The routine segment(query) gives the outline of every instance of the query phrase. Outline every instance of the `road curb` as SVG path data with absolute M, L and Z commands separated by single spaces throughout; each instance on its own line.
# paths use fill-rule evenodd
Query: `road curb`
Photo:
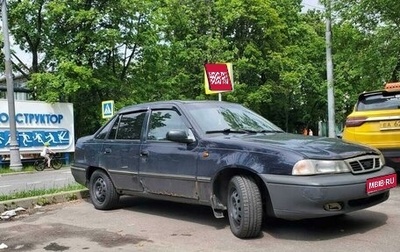
M 18 207 L 22 207 L 26 209 L 33 209 L 36 205 L 40 205 L 40 206 L 59 203 L 80 199 L 86 198 L 90 195 L 88 189 L 83 189 L 81 190 L 77 190 L 57 193 L 31 197 L 27 198 L 9 200 L 5 201 L 0 201 L 0 213 L 8 210 L 15 209 Z

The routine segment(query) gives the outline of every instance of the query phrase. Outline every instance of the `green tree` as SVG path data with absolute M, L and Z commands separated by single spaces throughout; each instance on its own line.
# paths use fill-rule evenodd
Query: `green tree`
M 117 108 L 130 104 L 165 99 L 216 99 L 216 95 L 210 96 L 204 94 L 203 81 L 203 64 L 207 62 L 232 62 L 234 66 L 235 91 L 224 95 L 224 100 L 242 103 L 265 116 L 286 130 L 293 131 L 301 124 L 312 126 L 326 117 L 326 96 L 323 19 L 320 12 L 301 13 L 301 0 L 274 1 L 270 0 L 203 0 L 199 1 L 181 0 L 125 0 L 117 1 L 83 0 L 66 1 L 60 0 L 10 0 L 12 32 L 21 48 L 37 56 L 30 71 L 30 87 L 35 90 L 36 98 L 50 102 L 72 102 L 74 106 L 76 136 L 92 133 L 101 123 L 101 100 L 115 100 Z
M 338 111 L 338 119 L 343 121 L 353 108 L 358 95 L 364 91 L 368 91 L 383 88 L 384 83 L 392 81 L 399 81 L 400 61 L 400 42 L 398 34 L 400 34 L 399 3 L 395 1 L 391 1 L 381 0 L 377 1 L 367 0 L 363 1 L 345 0 L 338 0 L 333 2 L 334 13 L 333 40 L 335 71 L 336 102 Z
M 46 5 L 50 2 L 47 0 L 32 1 L 26 0 L 20 0 L 16 1 L 9 1 L 9 25 L 10 31 L 19 47 L 24 52 L 31 54 L 32 60 L 30 63 L 31 67 L 22 73 L 27 76 L 32 73 L 36 73 L 45 70 L 45 65 L 40 60 L 40 56 L 44 51 L 43 45 L 46 45 L 47 34 L 49 26 L 45 17 L 46 15 Z M 15 67 L 22 67 L 27 64 L 18 63 Z
M 33 54 L 43 52 L 43 60 L 37 63 L 38 68 L 33 67 L 29 84 L 35 92 L 38 99 L 50 102 L 62 101 L 74 103 L 76 132 L 77 136 L 90 133 L 99 126 L 101 110 L 100 105 L 102 100 L 113 99 L 117 101 L 117 106 L 125 106 L 118 103 L 134 92 L 131 86 L 135 84 L 135 73 L 131 70 L 140 69 L 142 63 L 140 59 L 146 44 L 158 41 L 152 33 L 148 17 L 152 10 L 152 1 L 139 1 L 131 0 L 114 2 L 100 1 L 25 1 L 13 1 L 11 5 L 15 11 L 11 12 L 11 18 L 13 26 L 13 33 L 23 49 Z

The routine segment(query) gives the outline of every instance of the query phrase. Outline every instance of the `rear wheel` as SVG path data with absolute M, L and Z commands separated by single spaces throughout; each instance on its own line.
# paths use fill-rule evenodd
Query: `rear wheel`
M 34 168 L 38 171 L 43 171 L 45 168 L 45 162 L 44 162 L 41 160 L 36 160 L 34 163 Z
M 63 164 L 61 160 L 57 158 L 55 158 L 51 160 L 51 165 L 53 168 L 53 169 L 57 170 L 61 168 Z
M 119 200 L 119 196 L 111 180 L 106 173 L 100 170 L 96 170 L 92 175 L 90 179 L 90 184 L 89 188 L 90 196 L 92 203 L 96 209 L 107 210 L 111 209 L 115 207 Z
M 228 209 L 228 214 L 231 230 L 234 235 L 240 238 L 251 238 L 259 236 L 261 231 L 263 210 L 262 212 L 262 203 L 260 191 L 254 180 L 250 177 L 242 175 L 238 175 L 233 177 L 229 182 L 227 203 Z

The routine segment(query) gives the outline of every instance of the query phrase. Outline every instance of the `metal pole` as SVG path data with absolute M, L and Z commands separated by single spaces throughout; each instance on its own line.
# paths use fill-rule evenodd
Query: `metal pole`
M 327 76 L 327 88 L 328 110 L 328 136 L 332 138 L 336 137 L 335 134 L 335 115 L 334 92 L 333 68 L 332 52 L 332 48 L 331 25 L 331 1 L 327 0 L 326 3 L 326 54 Z
M 22 170 L 22 166 L 20 157 L 19 146 L 17 139 L 16 123 L 15 116 L 14 88 L 13 81 L 11 60 L 10 57 L 10 44 L 9 39 L 8 26 L 7 5 L 6 0 L 2 0 L 2 19 L 3 29 L 4 45 L 5 67 L 5 73 L 7 88 L 8 111 L 9 113 L 10 137 L 10 146 L 9 144 L 10 152 L 10 169 L 18 171 Z

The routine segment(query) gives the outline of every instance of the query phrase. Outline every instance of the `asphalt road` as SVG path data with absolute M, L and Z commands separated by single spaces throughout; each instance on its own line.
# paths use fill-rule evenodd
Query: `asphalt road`
M 46 169 L 40 172 L 25 173 L 15 174 L 0 174 L 0 195 L 7 195 L 18 192 L 22 191 L 26 191 L 38 189 L 46 189 L 57 188 L 65 186 L 76 182 L 75 181 L 68 166 L 63 168 L 59 170 Z
M 367 252 L 385 251 L 390 252 L 400 251 L 399 235 L 400 231 L 400 187 L 391 190 L 391 195 L 388 201 L 376 206 L 339 217 L 298 221 L 268 220 L 264 223 L 262 236 L 255 239 L 242 240 L 235 237 L 231 233 L 227 219 L 215 219 L 209 207 L 189 205 L 131 197 L 122 197 L 120 207 L 111 211 L 100 211 L 94 209 L 89 199 L 74 201 L 67 203 L 46 206 L 27 213 L 22 212 L 11 220 L 5 221 L 0 221 L 0 245 L 3 243 L 9 247 L 3 251 L 100 251 L 149 251 L 153 252 L 184 251 L 227 251 L 231 252 L 274 251 L 284 252 L 288 251 L 305 252 L 322 251 L 326 252 L 335 251 Z

